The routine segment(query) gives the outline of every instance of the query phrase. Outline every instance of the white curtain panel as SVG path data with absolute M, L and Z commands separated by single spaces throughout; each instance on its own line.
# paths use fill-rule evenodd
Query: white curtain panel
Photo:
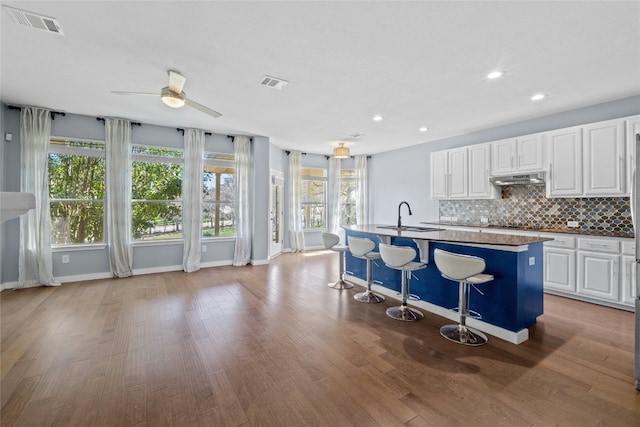
M 361 155 L 359 156 L 355 156 L 355 187 L 356 209 L 356 224 L 360 225 L 369 223 L 368 212 L 368 184 L 367 161 L 367 155 Z
M 341 169 L 341 160 L 334 157 L 329 157 L 328 178 L 327 201 L 327 230 L 332 233 L 336 234 L 338 231 L 340 223 L 340 191 Z
M 132 230 L 131 207 L 131 149 L 130 145 L 131 135 L 131 124 L 128 120 L 116 118 L 105 118 L 106 147 L 106 204 L 107 230 L 110 268 L 113 277 L 127 277 L 132 275 L 132 249 L 131 238 Z
M 186 129 L 184 137 L 185 157 L 185 163 L 182 182 L 183 224 L 184 246 L 182 267 L 185 272 L 194 272 L 200 269 L 202 237 L 202 208 L 203 186 L 203 157 L 205 134 L 204 130 Z
M 290 201 L 289 206 L 289 224 L 290 244 L 292 252 L 301 252 L 305 250 L 305 243 L 302 216 L 302 177 L 301 152 L 297 152 L 291 151 L 289 157 L 289 176 L 290 180 L 289 187 L 289 197 Z
M 245 136 L 235 136 L 234 139 L 236 170 L 235 169 L 236 179 L 236 240 L 233 264 L 235 266 L 242 266 L 246 265 L 250 262 L 252 245 L 251 234 L 251 222 L 249 206 L 250 198 L 251 158 L 251 147 L 249 138 Z
M 30 107 L 23 107 L 21 111 L 21 191 L 35 194 L 36 207 L 20 217 L 19 277 L 19 287 L 32 286 L 39 284 L 47 286 L 57 286 L 61 284 L 53 277 L 52 268 L 52 262 L 48 176 L 48 153 L 51 125 L 50 110 Z

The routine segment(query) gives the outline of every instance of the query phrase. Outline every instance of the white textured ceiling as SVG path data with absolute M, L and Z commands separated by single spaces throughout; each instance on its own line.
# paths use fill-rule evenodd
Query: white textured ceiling
M 7 104 L 35 105 L 78 114 L 124 117 L 145 123 L 205 129 L 216 132 L 268 136 L 278 147 L 328 155 L 338 141 L 346 141 L 353 154 L 372 154 L 629 96 L 640 94 L 640 2 L 597 2 L 541 1 L 403 2 L 270 2 L 40 1 L 2 1 L 7 5 L 56 18 L 62 26 L 64 37 L 14 24 L 3 8 L 1 20 L 1 100 Z M 117 96 L 111 90 L 154 92 L 167 85 L 166 70 L 174 69 L 188 77 L 184 90 L 189 97 L 224 114 L 217 120 L 191 108 L 172 110 L 153 97 Z M 281 92 L 258 85 L 264 74 L 291 81 Z M 505 70 L 504 78 L 488 82 L 486 74 L 495 69 Z M 548 98 L 535 104 L 528 99 L 536 92 L 545 92 Z M 380 123 L 370 120 L 376 113 L 385 117 Z M 355 141 L 349 136 L 355 132 L 366 135 Z M 426 134 L 417 131 L 422 125 L 431 128 Z

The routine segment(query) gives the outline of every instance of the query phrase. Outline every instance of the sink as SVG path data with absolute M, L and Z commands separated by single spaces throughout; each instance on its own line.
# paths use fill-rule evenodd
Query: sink
M 395 225 L 378 225 L 377 228 L 389 229 L 393 230 L 404 231 L 425 232 L 434 231 L 438 231 L 441 229 L 437 228 L 430 227 L 412 226 L 404 226 L 398 227 Z

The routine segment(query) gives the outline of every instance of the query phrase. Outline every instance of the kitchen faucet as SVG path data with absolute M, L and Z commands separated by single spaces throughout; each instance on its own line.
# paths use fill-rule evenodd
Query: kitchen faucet
M 401 207 L 404 203 L 406 205 L 408 209 L 409 215 L 412 215 L 412 212 L 410 206 L 407 201 L 403 201 L 399 204 L 398 209 L 398 218 L 397 227 L 400 228 L 402 227 L 401 220 L 401 214 L 400 216 Z

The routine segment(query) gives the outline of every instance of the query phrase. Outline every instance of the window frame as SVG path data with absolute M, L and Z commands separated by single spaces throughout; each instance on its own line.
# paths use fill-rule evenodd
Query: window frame
M 235 184 L 237 184 L 236 175 L 236 165 L 235 154 L 222 152 L 204 150 L 203 155 L 203 165 L 202 178 L 203 182 L 202 193 L 202 209 L 204 215 L 204 208 L 206 204 L 213 205 L 219 207 L 223 205 L 232 205 L 234 212 L 234 221 L 236 224 L 235 217 L 237 207 L 236 192 Z M 234 183 L 233 200 L 205 200 L 204 176 L 208 173 L 212 173 L 221 177 L 229 172 L 207 172 L 205 167 L 214 167 L 229 168 L 233 170 Z M 207 241 L 235 240 L 237 235 L 237 224 L 236 226 L 236 234 L 220 236 L 219 233 L 222 227 L 219 223 L 221 218 L 217 219 L 214 228 L 216 235 L 212 236 L 204 236 L 205 231 L 204 224 L 205 220 L 203 214 L 202 223 L 202 227 L 201 240 Z M 221 178 L 220 181 L 216 180 L 216 184 L 221 184 Z M 222 158 L 217 158 L 219 156 Z
M 357 219 L 355 214 L 356 206 L 355 194 L 356 186 L 356 178 L 355 169 L 341 169 L 340 176 L 340 198 L 339 202 L 340 216 L 340 226 L 345 226 L 356 225 Z M 343 193 L 343 185 L 348 184 L 353 187 L 353 202 L 343 203 L 342 197 Z M 349 223 L 345 222 L 342 214 L 345 212 L 345 206 L 350 206 L 348 205 L 353 205 L 354 219 L 354 223 Z
M 323 183 L 322 198 L 322 202 L 305 202 L 306 196 L 304 190 L 301 195 L 301 204 L 300 208 L 302 211 L 302 215 L 305 220 L 305 225 L 303 229 L 305 231 L 324 231 L 327 227 L 327 201 L 328 169 L 322 167 L 302 166 L 302 187 L 305 188 L 304 181 L 318 181 Z M 319 205 L 323 207 L 322 212 L 322 224 L 318 227 L 309 227 L 309 219 L 305 213 L 305 206 L 309 205 Z M 313 170 L 322 171 L 322 176 L 311 175 L 305 174 L 305 171 L 310 171 Z

